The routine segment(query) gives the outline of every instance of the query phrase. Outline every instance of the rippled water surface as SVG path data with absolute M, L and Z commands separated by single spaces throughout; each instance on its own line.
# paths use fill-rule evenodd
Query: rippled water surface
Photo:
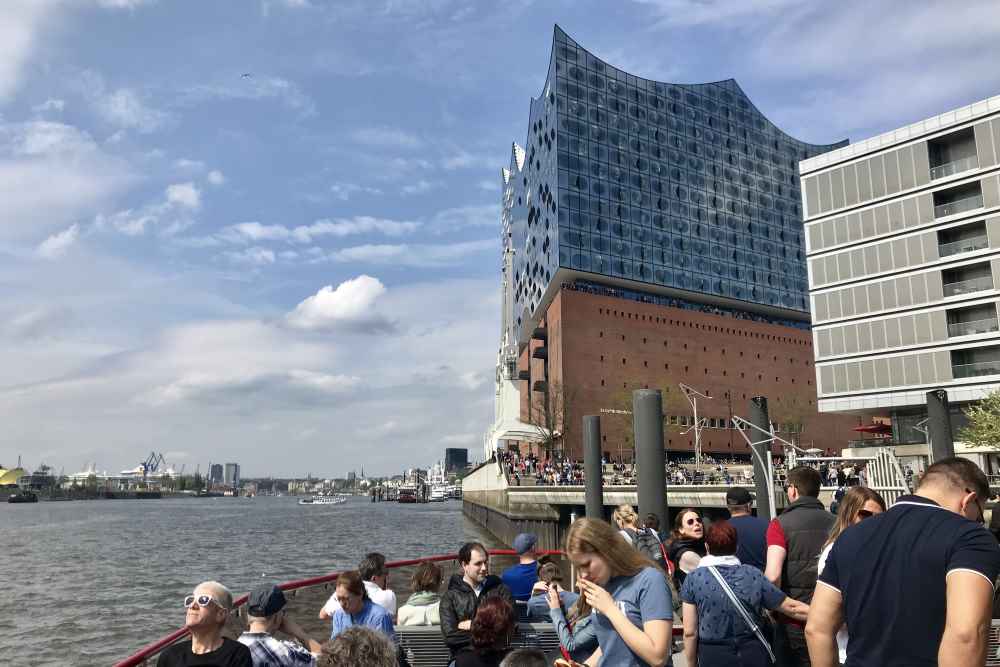
M 473 525 L 463 521 L 460 502 L 414 505 L 371 503 L 359 497 L 339 506 L 299 506 L 294 498 L 230 498 L 48 502 L 29 505 L 0 505 L 0 530 L 3 536 L 0 583 L 5 594 L 0 606 L 0 665 L 109 665 L 183 624 L 182 598 L 201 580 L 218 579 L 239 595 L 262 580 L 285 581 L 320 575 L 356 565 L 365 551 L 380 550 L 391 560 L 452 552 L 467 538 L 482 538 Z

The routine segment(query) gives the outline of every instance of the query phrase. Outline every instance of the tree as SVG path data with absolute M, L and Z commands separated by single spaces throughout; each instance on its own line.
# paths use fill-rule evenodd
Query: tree
M 541 447 L 547 454 L 551 454 L 553 450 L 561 449 L 562 442 L 566 440 L 572 419 L 569 413 L 569 407 L 573 402 L 574 392 L 565 388 L 561 382 L 555 381 L 550 381 L 547 386 L 546 391 L 538 401 L 533 395 L 528 403 L 531 409 L 530 418 L 530 423 L 535 426 L 539 434 Z
M 990 448 L 995 449 L 1000 448 L 1000 390 L 994 390 L 981 400 L 971 404 L 965 408 L 964 412 L 968 420 L 968 425 L 959 432 L 958 439 L 964 442 L 971 447 Z
M 651 384 L 648 388 L 661 390 L 664 430 L 665 435 L 672 432 L 678 433 L 687 427 L 680 424 L 676 417 L 690 414 L 690 407 L 676 380 L 670 376 L 665 376 Z M 633 392 L 641 387 L 637 386 L 630 388 L 623 388 L 613 393 L 610 402 L 611 411 L 609 415 L 620 422 L 624 434 L 624 441 L 619 444 L 619 458 L 623 458 L 624 450 L 632 451 L 634 459 L 633 422 Z M 671 421 L 671 415 L 676 419 Z

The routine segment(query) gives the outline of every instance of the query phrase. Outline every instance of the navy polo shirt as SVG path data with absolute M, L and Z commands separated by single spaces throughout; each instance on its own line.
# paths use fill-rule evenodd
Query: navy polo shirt
M 844 619 L 849 630 L 846 667 L 866 667 L 935 665 L 946 618 L 946 577 L 953 571 L 970 571 L 982 575 L 992 586 L 1000 572 L 1000 548 L 990 533 L 982 526 L 938 505 L 927 498 L 913 495 L 902 497 L 886 512 L 860 522 L 844 531 L 834 544 L 818 582 L 842 593 Z
M 748 515 L 730 518 L 729 522 L 736 530 L 738 538 L 736 555 L 742 564 L 750 565 L 763 572 L 766 565 L 766 554 L 767 550 L 766 535 L 769 525 L 768 521 L 762 518 Z

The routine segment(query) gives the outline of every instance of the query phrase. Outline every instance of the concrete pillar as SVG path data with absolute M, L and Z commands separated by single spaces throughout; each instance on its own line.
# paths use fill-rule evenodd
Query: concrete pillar
M 601 433 L 599 416 L 583 416 L 583 423 L 584 467 L 586 516 L 597 519 L 604 519 L 603 500 L 603 471 L 601 451 Z
M 757 516 L 768 520 L 775 515 L 772 507 L 770 494 L 773 488 L 767 463 L 771 460 L 771 442 L 767 441 L 770 431 L 770 423 L 768 409 L 767 398 L 762 396 L 751 397 L 749 404 L 749 421 L 757 427 L 748 434 L 752 443 L 760 443 L 752 447 L 752 455 L 756 496 Z
M 931 463 L 950 457 L 955 456 L 947 392 L 943 390 L 933 390 L 926 393 L 928 421 L 927 426 L 927 433 L 929 444 Z
M 633 392 L 633 420 L 636 456 L 639 512 L 642 517 L 647 513 L 653 513 L 658 516 L 662 525 L 669 525 L 669 519 L 666 495 L 666 474 L 665 469 L 666 459 L 663 436 L 662 394 L 659 390 L 642 389 Z

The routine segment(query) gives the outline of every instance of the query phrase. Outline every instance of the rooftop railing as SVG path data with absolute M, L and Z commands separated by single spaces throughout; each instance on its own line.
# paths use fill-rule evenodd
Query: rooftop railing
M 983 199 L 982 194 L 978 194 L 934 206 L 935 218 L 939 218 L 957 214 L 983 207 Z
M 1000 374 L 1000 360 L 990 361 L 976 362 L 965 364 L 956 364 L 952 366 L 954 379 L 960 379 L 965 378 Z
M 991 276 L 984 276 L 951 283 L 943 284 L 943 295 L 946 297 L 972 293 L 987 290 L 993 289 L 993 281 Z
M 1000 330 L 1000 326 L 996 317 L 988 318 L 964 322 L 948 323 L 948 333 L 950 337 L 980 334 L 994 332 Z
M 974 251 L 987 248 L 989 244 L 987 236 L 984 235 L 952 242 L 948 243 L 939 244 L 938 248 L 940 257 L 945 257 L 957 254 Z
M 951 162 L 932 167 L 930 170 L 930 176 L 931 180 L 935 180 L 943 178 L 959 173 L 979 168 L 978 156 L 973 155 L 968 157 L 959 159 Z

